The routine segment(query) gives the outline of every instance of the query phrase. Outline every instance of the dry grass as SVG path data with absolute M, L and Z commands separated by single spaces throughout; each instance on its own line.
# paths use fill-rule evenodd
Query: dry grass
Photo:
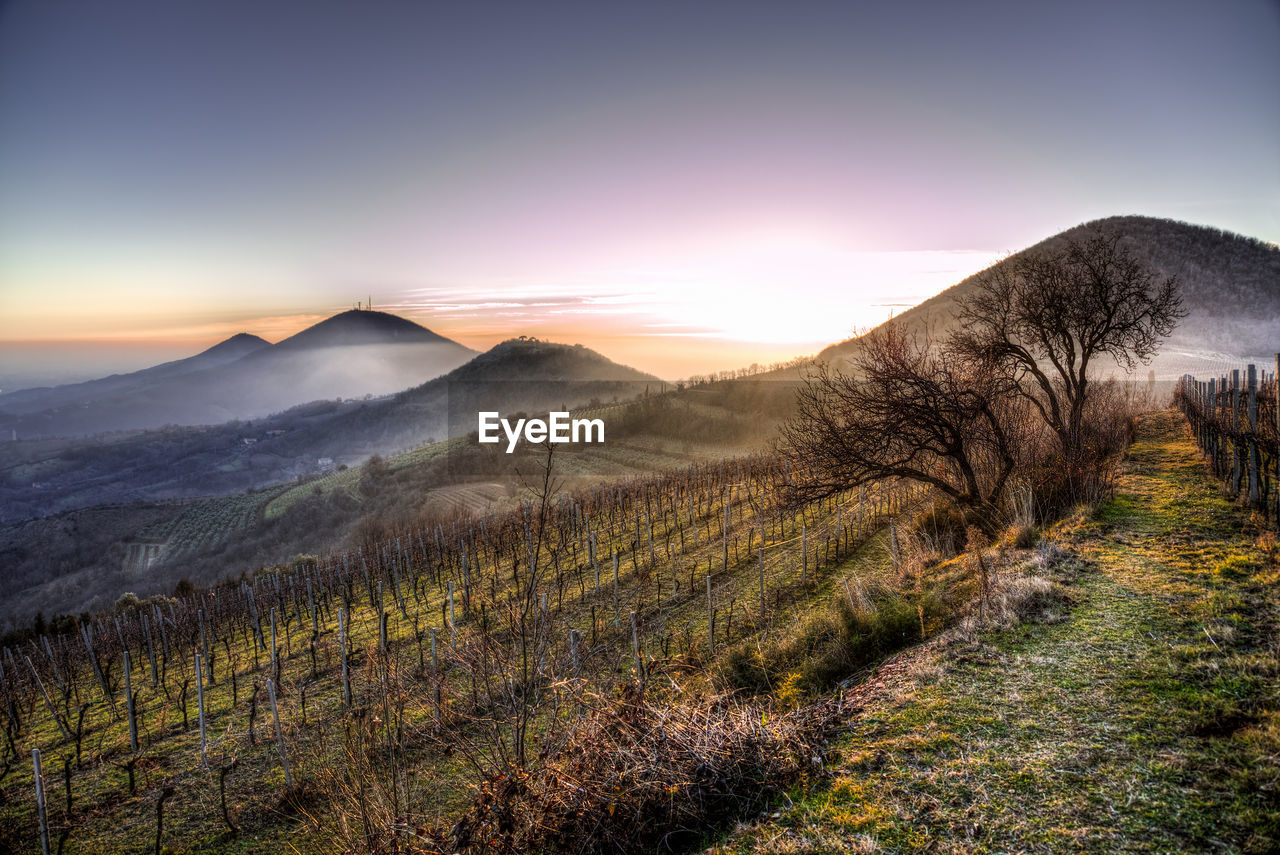
M 1175 418 L 1165 413 L 1145 421 L 1112 498 L 1094 514 L 1079 513 L 1052 532 L 1061 547 L 1042 547 L 1030 558 L 1025 576 L 994 572 L 987 614 L 971 614 L 941 638 L 890 661 L 857 696 L 863 709 L 838 747 L 832 785 L 798 795 L 792 808 L 729 836 L 715 851 L 725 853 L 792 851 L 976 852 L 999 851 L 1274 851 L 1280 839 L 1280 712 L 1275 541 L 1218 491 Z
M 823 770 L 827 736 L 838 712 L 832 700 L 779 716 L 764 705 L 720 698 L 669 705 L 646 700 L 634 684 L 619 698 L 600 700 L 580 718 L 564 747 L 544 757 L 528 774 L 494 776 L 485 781 L 470 808 L 451 828 L 429 832 L 429 848 L 461 853 L 559 852 L 564 853 L 646 853 L 684 850 L 704 836 L 706 830 L 758 813 L 790 783 Z

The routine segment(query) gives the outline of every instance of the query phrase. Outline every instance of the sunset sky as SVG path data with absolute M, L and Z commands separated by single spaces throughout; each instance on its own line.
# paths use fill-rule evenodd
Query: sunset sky
M 43 0 L 0 4 L 0 358 L 10 375 L 56 371 L 85 377 L 189 354 L 241 330 L 276 340 L 365 298 L 478 349 L 519 333 L 583 343 L 615 359 L 670 377 L 812 353 L 931 295 L 1013 251 L 1088 219 L 1129 212 L 1191 221 L 1280 242 L 1280 4 L 1272 0 L 1109 2 L 705 3 L 152 2 L 70 3 Z

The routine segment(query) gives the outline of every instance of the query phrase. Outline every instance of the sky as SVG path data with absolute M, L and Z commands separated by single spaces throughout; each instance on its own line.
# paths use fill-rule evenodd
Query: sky
M 365 299 L 478 349 L 520 333 L 588 345 L 615 359 L 670 378 L 807 354 L 873 325 L 1015 251 L 1080 222 L 1121 213 L 1175 218 L 1280 243 L 1280 7 L 1276 0 L 1005 2 L 554 3 L 307 2 L 20 2 L 0 4 L 0 385 L 36 375 L 88 377 L 193 353 L 241 330 L 276 340 Z

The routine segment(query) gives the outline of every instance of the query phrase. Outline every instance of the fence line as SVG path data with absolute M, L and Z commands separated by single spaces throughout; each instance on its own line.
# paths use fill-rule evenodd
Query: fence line
M 1276 372 L 1268 374 L 1253 364 L 1207 380 L 1184 374 L 1175 389 L 1174 403 L 1186 416 L 1199 446 L 1206 456 L 1214 475 L 1225 483 L 1233 496 L 1246 497 L 1251 507 L 1262 512 L 1271 524 L 1280 527 L 1280 479 L 1280 393 L 1276 379 L 1280 372 L 1280 354 L 1276 355 Z

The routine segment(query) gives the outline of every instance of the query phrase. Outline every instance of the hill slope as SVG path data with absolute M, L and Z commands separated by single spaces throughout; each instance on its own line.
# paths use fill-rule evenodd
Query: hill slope
M 370 310 L 349 310 L 333 316 L 283 340 L 275 346 L 275 353 L 327 347 L 341 347 L 396 343 L 437 344 L 451 343 L 451 340 L 413 322 L 392 314 Z
M 483 475 L 487 481 L 507 480 L 513 458 L 500 452 L 460 464 L 435 445 L 413 455 L 422 465 L 394 472 L 369 495 L 359 493 L 366 476 L 359 469 L 327 476 L 341 485 L 304 484 L 288 491 L 304 501 L 293 515 L 266 514 L 268 504 L 293 483 L 346 464 L 475 431 L 478 409 L 530 413 L 638 397 L 663 385 L 659 379 L 616 363 L 585 347 L 512 339 L 446 375 L 391 397 L 369 401 L 315 402 L 258 421 L 75 440 L 47 440 L 0 444 L 0 564 L 7 567 L 16 585 L 0 597 L 0 621 L 43 609 L 48 612 L 103 606 L 127 586 L 141 591 L 172 590 L 171 574 L 211 580 L 253 565 L 339 545 L 366 514 L 391 514 L 388 504 L 404 501 L 398 515 L 410 514 L 424 503 L 445 498 L 440 488 Z M 162 547 L 163 557 L 140 579 L 128 549 L 136 540 Z M 64 539 L 69 531 L 76 551 L 43 549 L 48 537 Z M 506 494 L 503 486 L 488 484 L 493 498 Z M 602 465 L 614 472 L 619 464 L 613 457 Z
M 321 457 L 354 464 L 373 454 L 386 454 L 475 429 L 477 410 L 490 409 L 508 413 L 549 409 L 635 396 L 662 384 L 657 378 L 615 363 L 584 347 L 518 340 L 505 343 L 448 374 L 389 397 L 367 401 L 321 401 L 299 406 L 250 423 L 233 422 L 211 427 L 174 428 L 131 435 L 63 440 L 0 443 L 0 521 L 10 521 L 109 502 L 184 498 L 230 493 L 270 485 L 319 471 Z
M 332 457 L 356 460 L 374 453 L 409 449 L 425 442 L 475 431 L 478 411 L 493 410 L 508 414 L 579 406 L 595 399 L 627 398 L 661 386 L 659 378 L 613 362 L 586 347 L 515 338 L 502 343 L 443 376 L 316 424 L 309 424 L 285 438 L 283 444 Z
M 199 425 L 262 417 L 309 401 L 385 395 L 413 386 L 465 363 L 476 352 L 403 318 L 380 312 L 354 310 L 335 315 L 271 347 L 257 337 L 237 336 L 195 357 L 129 375 L 28 394 L 21 392 L 0 398 L 0 431 L 16 430 L 19 437 L 82 436 L 109 431 L 153 428 L 163 425 Z
M 1081 238 L 1090 230 L 1122 235 L 1123 244 L 1162 277 L 1177 276 L 1189 316 L 1179 325 L 1151 366 L 1163 378 L 1204 371 L 1216 362 L 1267 361 L 1280 349 L 1280 247 L 1213 228 L 1142 216 L 1118 216 L 1083 224 L 1037 243 L 1012 257 L 1053 248 L 1069 238 Z M 980 273 L 965 280 L 885 323 L 938 338 L 954 328 L 956 303 L 976 287 Z M 829 361 L 845 360 L 858 350 L 857 338 L 827 347 L 817 358 Z
M 270 343 L 260 337 L 245 333 L 239 333 L 196 355 L 122 375 L 112 375 L 104 378 L 53 387 L 24 389 L 0 396 L 0 413 L 23 415 L 72 406 L 116 396 L 134 395 L 154 384 L 234 362 L 259 350 L 271 347 Z
M 717 855 L 806 851 L 906 852 L 911 851 L 1274 851 L 1280 837 L 1274 656 L 1267 643 L 1277 629 L 1276 593 L 1280 575 L 1274 547 L 1212 481 L 1179 416 L 1162 412 L 1143 421 L 1114 498 L 1081 524 L 1064 526 L 1058 538 L 1074 554 L 1056 567 L 1055 582 L 1071 607 L 1038 620 L 980 636 L 958 636 L 906 652 L 880 668 L 876 677 L 846 697 L 862 709 L 850 722 L 828 785 L 816 788 L 776 815 L 712 848 Z
M 74 630 L 50 639 L 55 659 L 26 644 L 49 687 L 67 678 L 86 700 L 84 765 L 69 768 L 75 803 L 51 799 L 50 822 L 79 848 L 116 852 L 133 844 L 167 786 L 164 839 L 174 850 L 322 852 L 371 849 L 357 837 L 367 828 L 400 829 L 406 812 L 434 851 L 452 851 L 464 819 L 515 803 L 526 830 L 569 841 L 515 851 L 564 851 L 603 826 L 614 844 L 589 850 L 644 852 L 725 832 L 768 799 L 776 812 L 723 841 L 716 852 L 1098 851 L 1275 851 L 1279 814 L 1274 656 L 1276 549 L 1212 483 L 1176 415 L 1143 422 L 1112 502 L 1054 531 L 1059 550 L 987 552 L 997 569 L 989 611 L 977 609 L 973 564 L 955 560 L 932 566 L 923 579 L 895 568 L 884 514 L 864 518 L 858 493 L 802 510 L 776 505 L 763 469 L 747 460 L 632 485 L 555 504 L 544 569 L 547 654 L 536 658 L 557 694 L 543 694 L 537 722 L 582 721 L 594 737 L 600 716 L 613 730 L 593 741 L 565 741 L 502 799 L 473 800 L 483 781 L 451 746 L 483 746 L 511 673 L 482 671 L 469 656 L 515 642 L 492 630 L 520 577 L 507 556 L 521 552 L 521 510 L 471 526 L 407 529 L 368 543 L 363 553 L 303 560 L 196 597 L 144 606 L 143 615 L 168 609 L 186 645 L 206 627 L 212 670 L 203 684 L 210 770 L 201 766 L 201 730 L 176 718 L 190 678 L 128 608 L 97 623 L 91 649 L 106 664 L 130 643 L 141 752 L 128 749 L 128 724 L 104 699 L 121 686 L 97 680 Z M 15 756 L 72 757 L 73 737 L 65 736 L 30 684 Z M 32 842 L 38 837 L 30 764 L 14 764 L 8 787 L 20 795 L 0 805 L 3 839 Z M 769 662 L 795 671 L 746 698 L 726 699 L 719 680 L 749 681 Z M 304 811 L 282 810 L 283 757 L 308 798 Z M 275 662 L 252 633 L 254 608 L 276 616 Z M 599 584 L 584 533 L 607 555 L 620 550 L 619 573 Z M 275 736 L 254 683 L 273 673 Z M 149 761 L 136 790 L 128 791 L 120 767 L 137 755 Z M 402 781 L 396 810 L 370 801 L 351 781 L 379 794 Z M 566 792 L 575 811 L 529 815 Z M 857 646 L 825 671 L 833 637 Z M 828 608 L 843 601 L 857 617 L 843 631 Z M 1037 596 L 1022 598 L 1024 621 L 1003 600 L 1019 586 Z M 682 718 L 705 702 L 731 716 Z M 246 725 L 256 714 L 262 743 L 246 748 Z M 886 661 L 885 655 L 939 632 L 942 636 Z M 164 666 L 153 679 L 146 651 L 158 648 Z M 729 483 L 763 504 L 730 500 Z M 667 806 L 713 807 L 672 818 Z M 352 719 L 363 721 L 362 744 L 351 741 Z M 787 758 L 763 773 L 758 757 Z M 755 741 L 725 741 L 748 727 Z

